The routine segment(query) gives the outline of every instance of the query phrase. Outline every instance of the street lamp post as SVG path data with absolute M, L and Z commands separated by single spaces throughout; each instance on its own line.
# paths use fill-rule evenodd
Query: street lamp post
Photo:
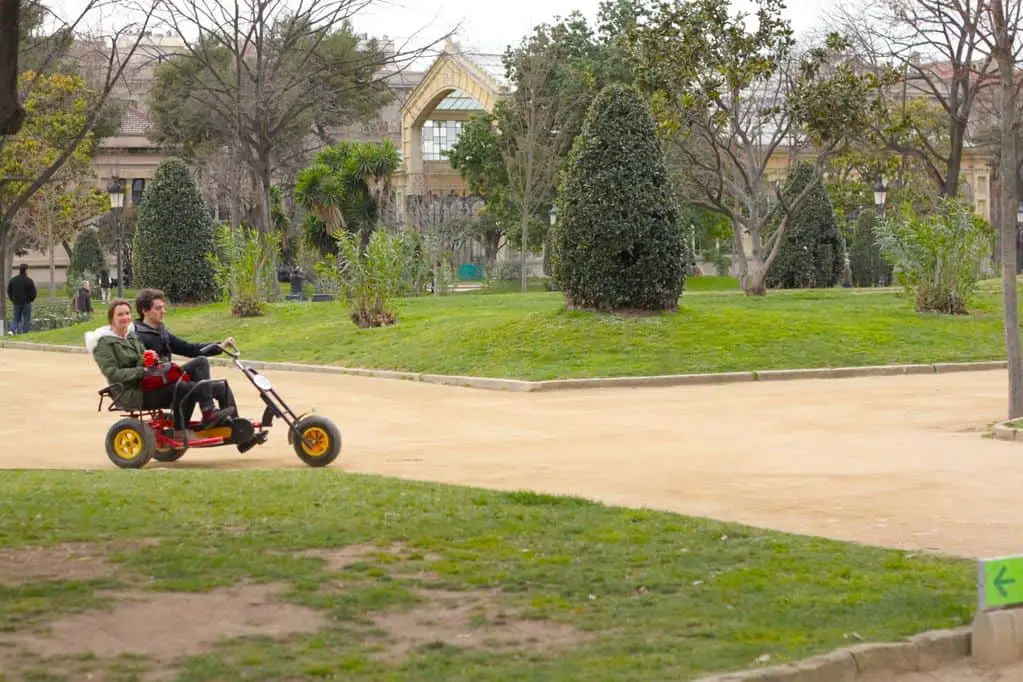
M 1023 201 L 1020 201 L 1017 208 L 1016 219 L 1017 274 L 1023 271 L 1023 243 Z
M 118 298 L 123 297 L 123 279 L 122 252 L 123 254 L 121 215 L 124 203 L 124 180 L 115 177 L 111 179 L 107 189 L 110 200 L 111 208 L 111 214 L 114 220 L 114 224 L 116 237 L 116 262 L 118 282 Z
M 551 263 L 551 251 L 550 247 L 552 235 L 552 232 L 549 230 L 544 240 L 543 249 L 543 275 L 549 278 L 552 274 Z M 556 205 L 552 204 L 549 213 L 549 223 L 552 229 L 556 225 L 558 210 Z
M 887 187 L 884 181 L 883 177 L 880 177 L 874 190 L 874 199 L 875 207 L 877 208 L 879 217 L 883 219 L 884 215 L 887 191 Z

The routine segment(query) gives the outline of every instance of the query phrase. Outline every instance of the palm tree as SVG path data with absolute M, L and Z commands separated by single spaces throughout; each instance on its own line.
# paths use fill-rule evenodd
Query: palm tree
M 317 154 L 313 164 L 297 174 L 295 191 L 296 201 L 318 219 L 326 229 L 327 236 L 317 226 L 309 225 L 307 235 L 321 250 L 333 252 L 332 239 L 338 230 L 360 233 L 360 246 L 364 250 L 377 224 L 390 191 L 393 175 L 401 163 L 399 155 L 390 139 L 377 143 L 363 143 L 341 142 L 326 148 Z

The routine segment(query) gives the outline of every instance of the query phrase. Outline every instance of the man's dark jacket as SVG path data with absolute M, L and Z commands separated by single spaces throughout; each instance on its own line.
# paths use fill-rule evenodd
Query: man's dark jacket
M 170 361 L 172 354 L 192 358 L 204 355 L 208 356 L 219 355 L 222 351 L 218 347 L 204 354 L 201 349 L 210 343 L 190 343 L 170 333 L 165 324 L 156 329 L 151 327 L 141 320 L 135 320 L 134 325 L 134 334 L 142 343 L 145 349 L 157 351 L 160 363 Z
M 36 298 L 37 292 L 34 282 L 27 274 L 23 275 L 19 274 L 11 278 L 8 284 L 7 291 L 8 296 L 14 305 L 22 305 L 33 302 Z

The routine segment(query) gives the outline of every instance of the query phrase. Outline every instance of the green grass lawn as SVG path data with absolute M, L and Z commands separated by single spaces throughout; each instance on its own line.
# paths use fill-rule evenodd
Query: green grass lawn
M 541 380 L 545 379 L 763 370 L 767 369 L 991 360 L 1005 358 L 999 294 L 986 291 L 977 297 L 970 316 L 951 317 L 916 313 L 906 296 L 893 291 L 835 289 L 771 293 L 760 299 L 726 291 L 692 292 L 682 298 L 679 313 L 634 317 L 566 311 L 562 294 L 554 292 L 491 294 L 470 293 L 398 300 L 399 323 L 389 328 L 360 330 L 351 323 L 343 303 L 283 303 L 270 305 L 265 317 L 233 319 L 224 304 L 191 308 L 173 306 L 167 321 L 174 333 L 193 340 L 217 340 L 233 334 L 248 358 L 423 372 Z M 25 341 L 83 345 L 83 332 L 102 323 L 98 315 L 92 323 L 23 337 Z
M 687 278 L 685 286 L 687 292 L 711 291 L 731 291 L 738 292 L 740 289 L 740 284 L 738 278 L 727 276 L 703 275 L 701 276 Z
M 613 508 L 576 499 L 443 486 L 324 471 L 212 471 L 156 470 L 133 475 L 122 472 L 8 472 L 0 481 L 0 669 L 32 680 L 135 679 L 160 669 L 178 681 L 299 679 L 455 681 L 678 680 L 712 672 L 755 667 L 758 656 L 769 655 L 772 664 L 798 659 L 858 642 L 893 640 L 925 630 L 968 623 L 975 598 L 974 563 L 776 533 L 659 512 Z M 317 632 L 290 636 L 225 639 L 209 650 L 160 661 L 141 653 L 101 656 L 65 649 L 47 658 L 9 640 L 59 628 L 59 618 L 89 610 L 99 615 L 120 605 L 108 594 L 131 590 L 142 603 L 171 591 L 201 594 L 242 583 L 278 583 L 282 602 L 308 607 L 324 620 Z M 72 542 L 102 553 L 107 569 L 72 579 L 60 576 L 81 562 L 50 562 L 48 578 L 17 575 L 20 564 L 12 558 L 26 547 Z M 415 635 L 404 653 L 388 653 L 403 620 Z M 348 565 L 332 565 L 315 552 L 349 547 Z M 532 631 L 541 641 L 507 638 L 507 632 Z M 412 628 L 410 613 L 440 621 Z M 126 635 L 125 647 L 147 634 Z M 447 610 L 437 605 L 440 594 L 449 600 Z M 477 633 L 466 647 L 465 632 Z M 458 611 L 458 602 L 477 606 Z

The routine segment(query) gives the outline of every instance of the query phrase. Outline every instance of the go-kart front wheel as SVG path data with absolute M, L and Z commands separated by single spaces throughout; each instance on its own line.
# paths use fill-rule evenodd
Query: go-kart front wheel
M 110 460 L 119 468 L 136 469 L 144 467 L 154 455 L 156 448 L 155 437 L 151 430 L 140 420 L 133 418 L 123 418 L 109 428 L 106 438 L 106 451 Z
M 331 464 L 338 456 L 341 449 L 341 432 L 334 423 L 325 417 L 315 415 L 304 418 L 296 424 L 296 433 L 292 435 L 292 443 L 298 457 L 309 466 L 321 467 Z

